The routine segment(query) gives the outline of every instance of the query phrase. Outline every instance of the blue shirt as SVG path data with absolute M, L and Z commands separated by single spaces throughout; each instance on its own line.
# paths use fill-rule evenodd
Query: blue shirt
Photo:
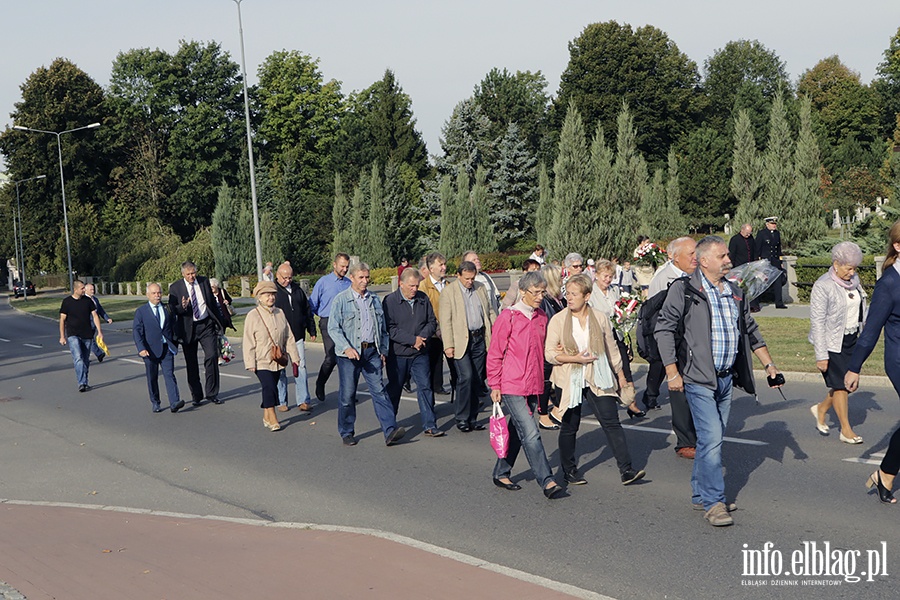
M 317 281 L 309 298 L 310 304 L 314 313 L 321 318 L 328 318 L 330 314 L 331 304 L 337 294 L 349 288 L 351 284 L 349 278 L 345 276 L 339 280 L 337 276 L 333 271 Z
M 711 336 L 713 360 L 716 371 L 728 370 L 733 366 L 737 355 L 739 339 L 739 333 L 737 320 L 738 312 L 731 288 L 727 281 L 722 281 L 723 288 L 721 292 L 702 274 L 702 283 L 709 301 L 711 317 Z
M 355 291 L 351 291 L 352 297 L 360 313 L 360 329 L 361 341 L 367 343 L 371 343 L 375 341 L 375 333 L 370 304 L 370 295 L 367 291 L 364 296 L 359 294 Z

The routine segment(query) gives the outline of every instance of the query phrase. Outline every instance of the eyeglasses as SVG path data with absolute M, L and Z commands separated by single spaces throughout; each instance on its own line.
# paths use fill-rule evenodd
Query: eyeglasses
M 526 290 L 526 293 L 536 297 L 542 297 L 546 294 L 546 290 Z
M 570 265 L 569 268 L 574 268 L 583 269 L 583 264 L 572 264 L 574 265 Z

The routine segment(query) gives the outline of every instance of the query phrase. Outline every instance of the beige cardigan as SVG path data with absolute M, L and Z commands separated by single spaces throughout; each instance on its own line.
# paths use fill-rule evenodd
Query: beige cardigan
M 271 360 L 270 353 L 272 346 L 272 339 L 286 351 L 292 362 L 299 363 L 300 359 L 295 340 L 283 312 L 279 309 L 274 307 L 270 309 L 263 306 L 258 306 L 248 313 L 244 324 L 243 343 L 243 358 L 246 369 L 253 369 L 273 371 L 278 371 L 284 368 Z
M 454 348 L 454 358 L 459 359 L 463 357 L 468 346 L 469 334 L 461 283 L 458 279 L 446 286 L 440 296 L 440 302 L 439 321 L 444 348 Z M 497 315 L 494 311 L 487 294 L 485 286 L 477 281 L 473 283 L 475 295 L 480 301 L 485 330 L 485 346 L 489 348 L 492 327 Z
M 559 408 L 564 412 L 569 406 L 571 374 L 575 363 L 561 363 L 556 360 L 556 356 L 562 353 L 558 350 L 557 345 L 563 345 L 565 321 L 570 312 L 564 309 L 552 317 L 548 324 L 545 342 L 545 360 L 553 366 L 550 378 L 551 383 L 561 390 L 562 394 Z M 598 333 L 592 327 L 589 333 L 592 348 L 599 342 L 608 360 L 616 382 L 616 387 L 604 390 L 595 387 L 593 383 L 593 364 L 585 365 L 584 372 L 584 379 L 588 382 L 592 392 L 597 396 L 606 395 L 618 396 L 617 375 L 622 369 L 622 360 L 608 320 L 605 314 L 596 309 L 591 309 L 600 330 L 598 339 Z M 578 350 L 566 349 L 562 352 L 574 356 Z

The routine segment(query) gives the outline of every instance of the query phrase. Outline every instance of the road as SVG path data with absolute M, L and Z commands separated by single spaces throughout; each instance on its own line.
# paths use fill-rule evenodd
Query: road
M 107 331 L 112 357 L 91 367 L 92 392 L 78 394 L 69 352 L 58 345 L 57 323 L 15 312 L 4 301 L 0 307 L 0 498 L 108 505 L 207 515 L 370 528 L 386 531 L 616 598 L 746 598 L 759 596 L 758 585 L 779 586 L 778 598 L 881 598 L 893 596 L 887 575 L 854 583 L 839 577 L 753 577 L 743 574 L 748 550 L 762 550 L 766 541 L 773 544 L 769 557 L 783 556 L 783 570 L 790 570 L 792 554 L 808 543 L 861 553 L 855 572 L 866 571 L 866 551 L 885 548 L 887 573 L 895 575 L 900 539 L 896 508 L 882 505 L 862 488 L 900 419 L 900 403 L 891 388 L 869 387 L 851 397 L 851 421 L 866 443 L 853 447 L 816 433 L 808 407 L 824 393 L 822 384 L 788 382 L 786 400 L 764 388 L 757 406 L 751 397 L 738 396 L 733 407 L 724 452 L 727 494 L 739 504 L 733 528 L 712 529 L 688 503 L 691 462 L 675 457 L 668 407 L 626 427 L 634 464 L 648 471 L 645 481 L 623 488 L 604 436 L 592 420 L 585 423 L 579 441 L 582 468 L 590 485 L 571 490 L 571 497 L 550 503 L 543 498 L 522 455 L 512 478 L 525 486 L 519 493 L 500 490 L 491 485 L 492 454 L 486 432 L 462 434 L 451 428 L 450 405 L 440 404 L 437 416 L 449 436 L 433 440 L 422 436 L 414 399 L 402 402 L 400 417 L 411 433 L 399 446 L 386 448 L 367 397 L 360 398 L 357 447 L 343 447 L 336 431 L 337 374 L 331 377 L 328 399 L 311 416 L 279 412 L 286 426 L 278 433 L 267 432 L 260 422 L 258 386 L 238 361 L 222 368 L 223 403 L 152 415 L 142 367 L 126 329 Z M 544 442 L 553 465 L 559 464 L 556 439 L 544 431 Z M 321 361 L 321 346 L 313 344 L 306 354 L 314 367 Z M 179 384 L 186 391 L 184 368 L 178 368 Z

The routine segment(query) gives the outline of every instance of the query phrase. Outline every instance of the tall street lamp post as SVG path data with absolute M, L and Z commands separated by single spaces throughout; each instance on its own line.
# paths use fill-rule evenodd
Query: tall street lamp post
M 255 175 L 254 156 L 252 146 L 252 140 L 250 116 L 245 57 L 241 11 L 241 0 L 233 0 L 237 7 L 241 54 L 241 60 L 243 91 L 245 108 L 245 115 L 249 162 L 251 192 L 254 228 L 254 236 L 258 276 L 258 280 L 262 281 L 263 267 L 259 219 Z
M 46 174 L 34 177 L 20 180 L 14 182 L 16 186 L 17 208 L 18 234 L 18 246 L 16 247 L 17 261 L 17 265 L 20 272 L 20 284 L 22 285 L 24 300 L 27 301 L 27 280 L 25 270 L 23 231 L 22 224 L 19 188 L 19 184 L 35 180 L 46 179 Z M 14 229 L 15 227 L 15 219 L 14 221 Z
M 90 124 L 85 126 L 59 132 L 36 129 L 17 125 L 12 127 L 14 129 L 55 135 L 57 139 L 60 174 L 62 194 L 62 199 L 68 266 L 69 289 L 73 291 L 73 274 L 69 232 L 67 216 L 64 175 L 61 148 L 61 135 L 82 130 L 100 127 L 100 122 Z

